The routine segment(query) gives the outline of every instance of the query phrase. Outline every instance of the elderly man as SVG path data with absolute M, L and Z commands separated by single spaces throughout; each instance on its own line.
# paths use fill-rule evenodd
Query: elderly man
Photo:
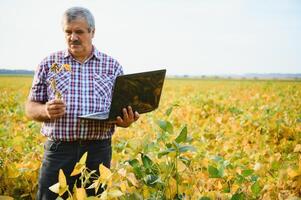
M 128 127 L 140 117 L 137 112 L 133 113 L 131 107 L 123 108 L 123 117 L 117 117 L 115 124 L 96 121 L 82 120 L 78 119 L 78 116 L 98 111 L 105 111 L 109 109 L 111 98 L 112 88 L 115 78 L 123 73 L 122 66 L 114 59 L 105 54 L 98 51 L 92 42 L 95 32 L 95 24 L 93 16 L 88 9 L 78 7 L 74 7 L 67 10 L 63 15 L 62 24 L 68 48 L 67 50 L 54 53 L 44 59 L 39 65 L 36 71 L 32 86 L 26 106 L 26 113 L 29 118 L 38 121 L 43 122 L 41 133 L 48 138 L 44 146 L 45 151 L 39 178 L 37 199 L 54 199 L 58 196 L 50 191 L 49 187 L 58 182 L 58 171 L 62 168 L 67 177 L 67 184 L 72 188 L 76 178 L 68 178 L 77 162 L 85 152 L 88 152 L 87 162 L 87 167 L 92 170 L 97 170 L 100 163 L 110 168 L 111 154 L 111 138 L 116 125 L 122 127 Z

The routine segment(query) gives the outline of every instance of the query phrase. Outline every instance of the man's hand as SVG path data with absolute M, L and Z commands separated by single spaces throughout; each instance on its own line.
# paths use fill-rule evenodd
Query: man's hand
M 128 106 L 128 108 L 123 108 L 123 117 L 122 119 L 119 115 L 117 118 L 116 125 L 120 127 L 124 127 L 125 128 L 130 126 L 131 124 L 139 119 L 139 113 L 136 111 L 134 114 L 132 109 L 131 106 Z
M 66 105 L 64 101 L 59 99 L 55 99 L 48 101 L 45 105 L 45 110 L 46 114 L 50 120 L 56 119 L 61 117 L 65 114 L 66 110 Z

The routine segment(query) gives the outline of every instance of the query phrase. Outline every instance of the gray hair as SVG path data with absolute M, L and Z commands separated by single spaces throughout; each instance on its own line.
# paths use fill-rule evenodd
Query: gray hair
M 63 15 L 62 21 L 62 25 L 64 25 L 65 22 L 70 23 L 70 22 L 79 18 L 84 18 L 88 24 L 89 25 L 88 30 L 90 32 L 93 30 L 95 30 L 95 22 L 94 18 L 92 14 L 88 9 L 81 7 L 72 7 L 65 11 L 65 12 Z

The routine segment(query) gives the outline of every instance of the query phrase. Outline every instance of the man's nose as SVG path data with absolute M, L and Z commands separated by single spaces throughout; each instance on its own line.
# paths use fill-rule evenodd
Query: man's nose
M 71 41 L 75 41 L 78 40 L 78 37 L 76 33 L 72 33 L 70 37 Z

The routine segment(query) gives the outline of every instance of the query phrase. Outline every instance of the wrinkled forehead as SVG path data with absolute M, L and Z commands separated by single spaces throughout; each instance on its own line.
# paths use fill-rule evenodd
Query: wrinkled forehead
M 79 17 L 71 19 L 69 18 L 68 20 L 67 18 L 63 19 L 62 24 L 62 26 L 64 30 L 69 29 L 75 29 L 73 28 L 80 29 L 88 29 L 89 31 L 89 25 L 87 21 L 84 17 L 80 17 L 79 15 Z
M 62 20 L 62 24 L 63 28 L 64 26 L 75 22 L 79 22 L 84 23 L 88 25 L 88 22 L 86 18 L 81 16 L 75 16 L 71 17 L 63 16 Z

